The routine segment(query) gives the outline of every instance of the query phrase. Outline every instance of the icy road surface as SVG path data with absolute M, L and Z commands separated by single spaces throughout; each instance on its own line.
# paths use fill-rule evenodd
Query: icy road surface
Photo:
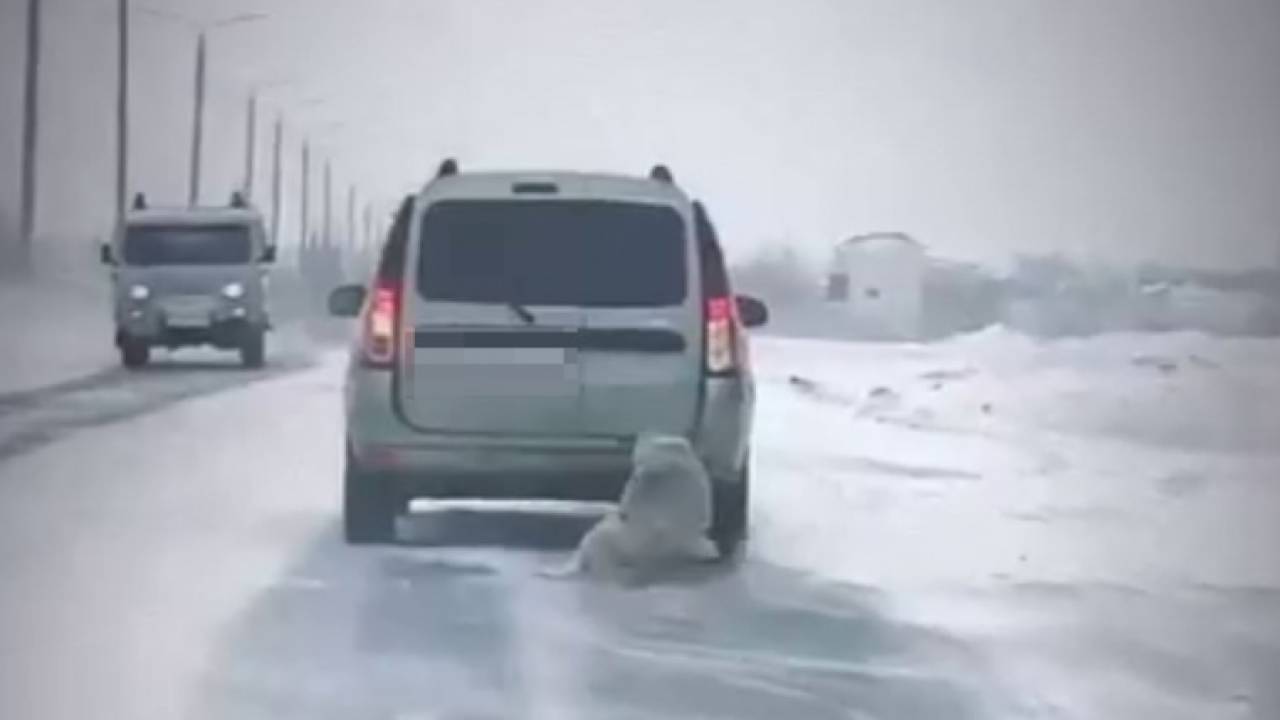
M 423 507 L 402 526 L 403 547 L 349 550 L 337 537 L 341 444 L 340 356 L 245 376 L 200 366 L 97 379 L 0 401 L 0 697 L 2 718 L 675 718 L 1278 718 L 1280 704 L 1280 342 L 1210 340 L 1199 336 L 1121 337 L 1041 344 L 995 331 L 935 346 L 880 346 L 760 339 L 754 347 L 760 378 L 752 541 L 738 565 L 635 591 L 541 578 L 537 569 L 562 561 L 599 510 L 579 507 Z

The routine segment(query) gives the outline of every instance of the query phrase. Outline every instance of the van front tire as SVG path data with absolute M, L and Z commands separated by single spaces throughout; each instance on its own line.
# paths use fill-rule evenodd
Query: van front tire
M 351 545 L 390 544 L 395 538 L 394 528 L 398 507 L 384 478 L 362 469 L 348 449 L 344 477 L 344 502 L 343 515 L 345 541 Z
M 240 352 L 243 367 L 254 369 L 263 367 L 265 360 L 265 333 L 261 330 L 249 330 L 242 341 Z
M 146 365 L 150 358 L 150 348 L 145 342 L 125 336 L 120 338 L 119 347 L 123 366 L 129 369 L 137 369 Z

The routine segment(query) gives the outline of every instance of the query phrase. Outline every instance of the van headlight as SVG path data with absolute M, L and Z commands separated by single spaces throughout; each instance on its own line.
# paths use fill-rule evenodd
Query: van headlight
M 141 302 L 149 298 L 150 294 L 149 288 L 144 285 L 136 284 L 130 287 L 129 292 L 129 296 L 132 300 Z
M 234 282 L 223 286 L 222 293 L 226 298 L 234 300 L 243 297 L 245 292 L 244 287 L 241 283 Z

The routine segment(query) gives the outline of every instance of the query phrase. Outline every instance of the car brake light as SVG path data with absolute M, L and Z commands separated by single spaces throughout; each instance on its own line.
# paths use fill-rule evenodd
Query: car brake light
M 706 369 L 709 374 L 729 374 L 737 369 L 737 318 L 735 304 L 732 297 L 714 297 L 707 300 L 706 315 L 707 320 L 706 335 Z
M 377 284 L 374 289 L 365 317 L 363 345 L 363 365 L 371 368 L 390 369 L 393 365 L 396 353 L 396 328 L 399 300 L 397 288 L 389 285 Z

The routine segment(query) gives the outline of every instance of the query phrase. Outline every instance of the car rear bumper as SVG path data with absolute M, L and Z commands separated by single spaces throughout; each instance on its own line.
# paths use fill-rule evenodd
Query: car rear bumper
M 390 371 L 368 371 L 353 364 L 345 389 L 347 437 L 352 455 L 364 471 L 392 477 L 412 494 L 452 497 L 554 498 L 615 500 L 630 471 L 630 458 L 634 437 L 550 436 L 432 432 L 419 432 L 398 418 L 392 402 L 393 383 Z M 715 481 L 737 482 L 748 453 L 753 391 L 749 379 L 709 379 L 692 440 Z
M 444 475 L 475 476 L 510 474 L 529 474 L 552 475 L 559 473 L 583 475 L 625 473 L 629 468 L 630 443 L 614 440 L 599 440 L 587 438 L 500 437 L 413 433 L 412 442 L 360 441 L 355 433 L 352 439 L 352 453 L 367 469 L 381 471 L 429 472 Z
M 629 474 L 631 442 L 623 439 L 487 436 L 470 434 L 420 433 L 410 430 L 398 430 L 394 436 L 373 437 L 356 426 L 348 427 L 352 458 L 359 463 L 362 471 L 388 480 L 399 494 L 408 497 L 596 500 L 616 501 Z
M 411 497 L 516 499 L 554 499 L 617 502 L 631 471 L 629 450 L 596 454 L 566 453 L 550 447 L 532 451 L 492 447 L 484 449 L 455 447 L 430 449 L 378 445 L 352 451 L 363 472 L 386 480 L 402 495 Z

